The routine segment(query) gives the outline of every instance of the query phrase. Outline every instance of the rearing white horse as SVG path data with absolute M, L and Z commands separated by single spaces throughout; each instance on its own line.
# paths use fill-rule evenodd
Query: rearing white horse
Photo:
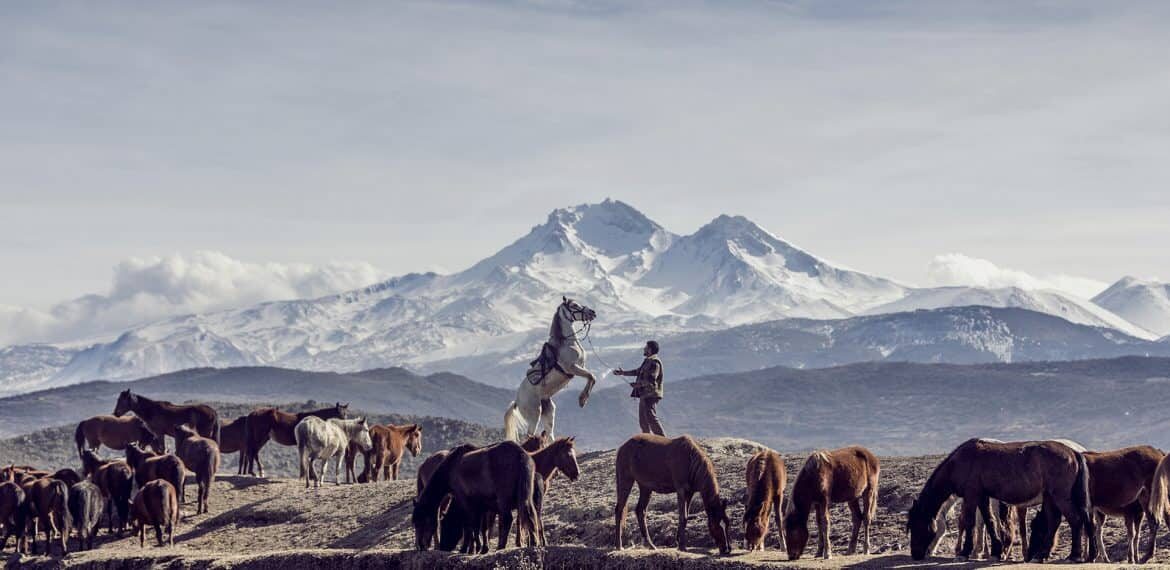
M 519 441 L 523 435 L 534 435 L 542 422 L 550 438 L 555 438 L 555 404 L 551 399 L 558 393 L 563 390 L 574 376 L 584 376 L 588 382 L 578 398 L 579 406 L 584 407 L 596 382 L 594 375 L 584 368 L 586 355 L 572 326 L 574 322 L 590 322 L 597 316 L 595 311 L 564 296 L 550 324 L 549 340 L 542 348 L 540 355 L 530 368 L 517 391 L 517 395 L 506 411 L 504 421 L 506 439 Z

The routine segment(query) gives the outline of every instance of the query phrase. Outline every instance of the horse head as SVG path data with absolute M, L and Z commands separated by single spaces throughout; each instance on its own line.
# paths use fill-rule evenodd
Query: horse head
M 335 410 L 339 419 L 348 419 L 348 415 L 349 403 L 343 404 L 336 402 L 335 405 Z
M 555 457 L 556 461 L 556 468 L 569 478 L 572 481 L 576 482 L 580 475 L 580 471 L 575 450 L 575 436 L 560 439 L 552 445 L 558 447 Z
M 354 431 L 350 436 L 350 441 L 357 443 L 360 448 L 364 451 L 369 451 L 373 446 L 372 439 L 370 435 L 369 428 L 365 417 L 360 417 L 353 421 Z
M 417 497 L 413 499 L 412 517 L 411 515 L 412 524 L 415 530 L 416 540 L 416 546 L 419 551 L 425 551 L 430 549 L 432 541 L 438 528 L 438 506 L 432 507 L 419 501 Z
M 933 543 L 937 533 L 934 516 L 926 512 L 926 508 L 916 499 L 912 504 L 907 517 L 907 529 L 910 534 L 911 555 L 913 560 L 922 560 L 927 556 L 929 547 Z
M 566 314 L 570 321 L 579 322 L 590 322 L 596 318 L 596 312 L 591 308 L 566 297 L 563 295 L 561 307 Z
M 129 412 L 132 411 L 136 398 L 129 389 L 127 389 L 120 392 L 113 414 L 115 417 L 120 417 Z
M 422 450 L 422 427 L 417 424 L 412 424 L 407 432 L 407 449 L 411 452 L 412 456 L 417 457 Z
M 719 549 L 721 555 L 726 555 L 730 554 L 731 550 L 729 539 L 729 533 L 731 526 L 731 522 L 729 517 L 726 512 L 728 501 L 724 498 L 716 496 L 715 500 L 705 507 L 707 518 L 709 532 L 713 539 Z

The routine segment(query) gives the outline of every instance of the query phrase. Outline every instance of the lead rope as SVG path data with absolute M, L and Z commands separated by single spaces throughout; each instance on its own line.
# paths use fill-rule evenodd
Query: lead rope
M 591 351 L 595 357 L 603 366 L 606 369 L 603 373 L 603 377 L 608 375 L 612 367 L 601 355 L 599 350 L 595 346 L 590 337 L 591 327 L 591 322 L 585 322 L 583 327 L 580 330 L 574 331 L 573 337 L 576 338 L 578 334 L 583 332 L 585 335 L 578 340 L 585 340 L 588 344 Z

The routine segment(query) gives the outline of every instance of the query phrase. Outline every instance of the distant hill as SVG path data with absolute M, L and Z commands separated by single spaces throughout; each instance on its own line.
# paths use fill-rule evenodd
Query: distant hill
M 129 389 L 152 398 L 174 401 L 211 401 L 243 403 L 298 401 L 351 402 L 354 407 L 374 412 L 457 418 L 467 421 L 495 426 L 502 422 L 503 411 L 514 395 L 513 391 L 490 387 L 454 374 L 440 373 L 422 376 L 399 368 L 381 369 L 349 374 L 311 372 L 265 367 L 243 367 L 226 369 L 193 369 L 124 383 L 90 382 L 0 399 L 0 437 L 27 433 L 34 430 L 76 421 L 98 414 L 111 414 L 120 390 Z
M 355 408 L 353 417 L 364 416 L 373 423 L 399 425 L 409 423 L 420 423 L 423 429 L 423 453 L 416 459 L 407 454 L 404 458 L 400 476 L 412 476 L 420 463 L 433 452 L 464 443 L 486 444 L 502 439 L 502 430 L 453 419 L 424 416 L 407 416 L 396 414 L 368 414 Z M 63 467 L 80 468 L 73 436 L 75 425 L 70 424 L 39 430 L 32 433 L 0 440 L 0 465 L 25 464 L 56 470 Z M 270 442 L 260 451 L 267 475 L 283 477 L 297 477 L 297 459 L 295 447 L 277 445 Z M 252 407 L 247 405 L 211 402 L 224 417 L 234 418 L 249 412 Z M 297 412 L 323 407 L 318 402 L 280 403 L 281 410 Z M 239 453 L 225 454 L 220 472 L 235 473 Z M 123 457 L 121 453 L 102 448 L 102 456 Z M 359 458 L 356 467 L 360 472 L 363 464 Z M 168 445 L 173 448 L 173 441 L 168 439 Z
M 743 373 L 715 375 L 668 383 L 659 411 L 667 432 L 700 435 L 727 434 L 759 441 L 776 449 L 803 450 L 856 443 L 869 446 L 878 453 L 907 455 L 944 452 L 969 437 L 984 436 L 1010 440 L 1065 437 L 1102 449 L 1143 442 L 1170 449 L 1170 359 L 1128 357 L 1108 360 L 967 365 L 895 363 L 870 363 L 811 370 L 776 368 Z M 559 432 L 574 434 L 596 448 L 614 447 L 638 429 L 636 401 L 628 397 L 627 387 L 598 391 L 584 410 L 577 409 L 573 393 L 559 400 Z

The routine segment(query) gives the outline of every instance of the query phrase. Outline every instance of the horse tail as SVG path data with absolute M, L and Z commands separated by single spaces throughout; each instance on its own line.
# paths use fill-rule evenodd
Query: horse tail
M 302 437 L 302 430 L 296 429 L 301 427 L 299 423 L 294 429 L 294 438 L 297 445 L 299 460 L 299 478 L 307 477 L 307 472 L 305 463 L 308 456 L 307 451 L 308 442 L 306 437 Z
M 1090 489 L 1090 473 L 1086 458 L 1082 452 L 1075 452 L 1077 464 L 1077 471 L 1072 491 L 1072 501 L 1074 509 L 1084 518 L 1084 525 L 1089 541 L 1094 540 L 1093 518 Z
M 211 419 L 212 423 L 212 438 L 218 446 L 221 442 L 221 423 L 218 417 L 218 412 L 216 411 L 213 415 Z
M 520 413 L 517 402 L 513 400 L 505 412 L 504 421 L 505 441 L 521 442 L 521 433 L 527 430 L 527 422 Z
M 531 460 L 526 457 L 528 466 L 518 477 L 515 489 L 515 503 L 519 520 L 519 537 L 523 536 L 524 532 L 528 532 L 530 544 L 536 545 L 540 521 L 533 500 L 536 473 Z M 523 544 L 518 544 L 518 547 L 523 547 Z
M 79 453 L 79 457 L 83 457 L 85 444 L 87 443 L 83 427 L 84 425 L 84 420 L 83 422 L 79 422 L 75 431 L 75 442 Z

